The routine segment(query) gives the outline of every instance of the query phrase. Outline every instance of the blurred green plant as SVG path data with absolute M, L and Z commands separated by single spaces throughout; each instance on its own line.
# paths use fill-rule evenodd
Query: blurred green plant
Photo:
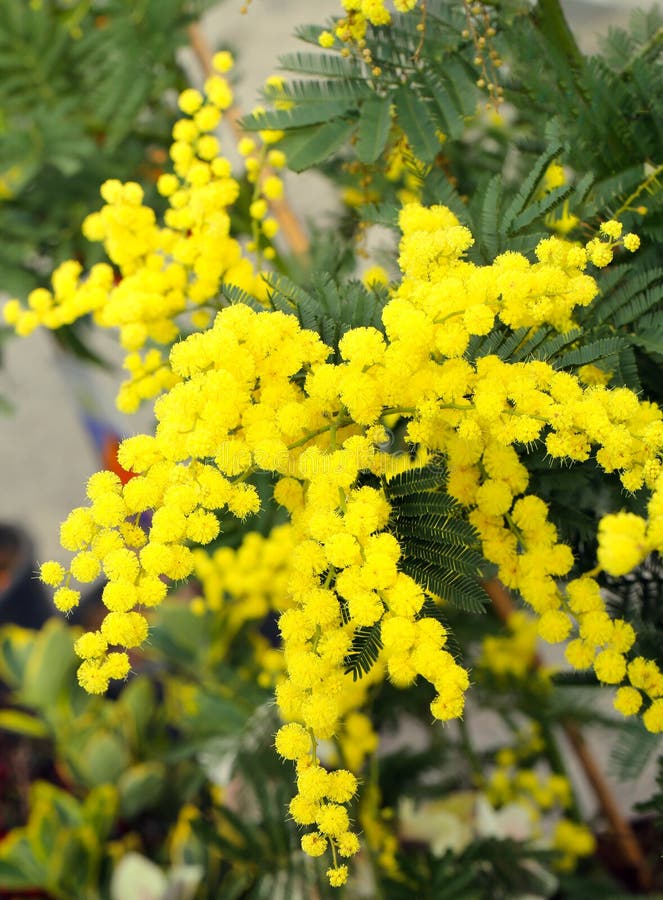
M 8 625 L 0 631 L 0 677 L 9 693 L 0 711 L 0 730 L 20 737 L 29 746 L 46 745 L 54 760 L 52 783 L 42 780 L 32 782 L 26 802 L 30 814 L 26 826 L 15 828 L 0 842 L 0 890 L 42 889 L 58 899 L 107 897 L 116 862 L 132 851 L 134 856 L 116 876 L 116 900 L 143 897 L 139 890 L 144 879 L 167 887 L 168 876 L 154 871 L 154 863 L 171 868 L 172 884 L 193 879 L 196 872 L 205 872 L 205 892 L 196 896 L 216 897 L 215 886 L 242 885 L 246 890 L 257 878 L 290 866 L 290 851 L 297 843 L 296 829 L 283 823 L 282 808 L 291 795 L 286 773 L 272 755 L 268 738 L 276 724 L 268 693 L 229 667 L 218 651 L 219 632 L 176 600 L 163 606 L 154 633 L 153 662 L 136 660 L 139 673 L 112 699 L 88 696 L 76 685 L 74 642 L 81 630 L 51 618 L 39 633 Z M 223 804 L 223 785 L 232 783 L 240 769 L 245 775 L 233 791 L 260 798 L 251 817 Z M 136 881 L 129 894 L 124 886 L 133 868 Z M 262 760 L 251 759 L 258 751 Z
M 110 176 L 136 180 L 150 188 L 165 165 L 172 124 L 176 116 L 174 96 L 186 83 L 175 53 L 187 40 L 186 27 L 210 4 L 205 0 L 6 0 L 0 6 L 0 229 L 4 237 L 0 249 L 0 290 L 24 296 L 33 288 L 46 284 L 53 265 L 70 258 L 79 259 L 86 267 L 98 260 L 98 248 L 81 237 L 81 221 L 98 203 L 99 185 Z

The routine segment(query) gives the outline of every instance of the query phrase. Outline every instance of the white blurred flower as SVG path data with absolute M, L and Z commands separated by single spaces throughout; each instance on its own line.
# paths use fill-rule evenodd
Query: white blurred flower
M 164 873 L 159 867 L 141 854 L 130 852 L 125 855 L 114 869 L 111 881 L 111 900 L 192 900 L 197 888 L 203 877 L 202 866 L 184 865 L 173 867 L 168 873 Z

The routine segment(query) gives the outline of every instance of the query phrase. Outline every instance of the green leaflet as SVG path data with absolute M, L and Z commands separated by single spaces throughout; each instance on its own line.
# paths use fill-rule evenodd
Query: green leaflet
M 480 552 L 476 533 L 464 516 L 464 511 L 444 490 L 445 472 L 439 466 L 431 466 L 423 469 L 405 471 L 387 482 L 386 493 L 392 505 L 392 528 L 402 548 L 401 568 L 429 593 L 453 604 L 466 612 L 478 613 L 483 611 L 489 600 L 479 580 L 486 562 Z
M 369 672 L 377 660 L 382 649 L 381 630 L 380 622 L 368 627 L 358 627 L 354 635 L 350 651 L 345 660 L 345 672 L 353 675 L 353 680 L 357 680 Z
M 285 276 L 274 274 L 268 276 L 267 280 L 270 287 L 269 300 L 273 308 L 290 315 L 295 315 L 304 329 L 317 331 L 325 343 L 337 351 L 340 338 L 351 328 L 372 327 L 382 331 L 381 313 L 387 298 L 385 293 L 368 289 L 360 281 L 352 281 L 345 284 L 342 289 L 329 274 L 323 272 L 315 276 L 309 291 L 305 291 Z
M 352 59 L 346 59 L 336 54 L 316 52 L 287 53 L 278 58 L 282 68 L 289 71 L 295 71 L 302 74 L 317 75 L 327 78 L 355 78 L 361 74 L 361 68 L 358 62 Z
M 356 126 L 355 122 L 341 119 L 337 119 L 320 126 L 314 125 L 294 130 L 285 136 L 280 144 L 287 157 L 289 167 L 296 172 L 300 172 L 316 164 L 326 160 L 338 151 L 350 137 Z
M 532 165 L 529 173 L 518 192 L 504 212 L 503 221 L 503 226 L 507 231 L 511 230 L 518 216 L 522 214 L 532 199 L 547 167 L 561 152 L 562 146 L 558 143 L 553 143 Z
M 404 132 L 417 158 L 426 163 L 432 163 L 440 149 L 440 142 L 437 135 L 438 125 L 433 118 L 426 103 L 419 97 L 409 85 L 404 85 L 394 93 L 393 98 L 397 113 L 398 123 Z
M 391 106 L 390 97 L 374 97 L 364 102 L 361 106 L 356 149 L 360 161 L 367 164 L 373 163 L 380 156 L 384 149 L 391 125 L 391 117 L 390 112 Z

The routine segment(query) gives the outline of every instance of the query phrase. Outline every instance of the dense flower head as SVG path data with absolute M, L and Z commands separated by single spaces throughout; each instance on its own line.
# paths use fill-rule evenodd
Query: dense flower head
M 91 313 L 99 327 L 117 329 L 126 357 L 123 365 L 129 374 L 118 395 L 117 404 L 122 412 L 134 413 L 142 403 L 172 388 L 179 381 L 161 348 L 168 348 L 185 332 L 210 324 L 209 304 L 215 305 L 221 284 L 234 285 L 264 300 L 266 286 L 256 266 L 231 232 L 231 211 L 241 188 L 232 174 L 232 168 L 213 132 L 233 100 L 232 90 L 222 74 L 233 64 L 231 55 L 216 54 L 217 71 L 206 80 L 203 94 L 194 89 L 184 90 L 178 104 L 185 117 L 175 122 L 170 155 L 174 171 L 161 174 L 156 188 L 169 202 L 161 225 L 151 207 L 144 203 L 143 191 L 138 183 L 109 180 L 100 187 L 105 206 L 85 219 L 82 232 L 90 241 L 102 243 L 112 265 L 100 262 L 83 275 L 79 262 L 64 261 L 52 275 L 52 290 L 39 289 L 31 293 L 26 310 L 14 299 L 5 307 L 5 318 L 22 336 L 41 325 L 54 330 Z M 270 242 L 279 226 L 275 219 L 266 219 L 267 201 L 280 197 L 281 181 L 273 172 L 262 179 L 263 159 L 256 157 L 254 180 L 259 182 L 254 204 L 263 204 L 261 233 L 265 258 L 274 254 Z
M 403 568 L 403 550 L 391 530 L 392 509 L 384 486 L 393 474 L 434 456 L 446 460 L 446 488 L 475 530 L 478 548 L 506 586 L 518 592 L 537 617 L 513 616 L 506 637 L 485 640 L 478 666 L 501 677 L 525 678 L 534 664 L 536 635 L 552 643 L 571 639 L 565 657 L 576 668 L 592 667 L 599 681 L 619 687 L 615 705 L 628 716 L 644 706 L 644 722 L 653 732 L 662 729 L 663 677 L 653 661 L 631 656 L 636 634 L 626 622 L 608 616 L 593 572 L 562 583 L 574 566 L 573 552 L 560 538 L 546 503 L 535 492 L 522 456 L 533 443 L 545 447 L 549 458 L 567 461 L 593 459 L 604 472 L 616 472 L 626 490 L 650 489 L 648 520 L 625 512 L 606 515 L 599 529 L 599 566 L 614 575 L 625 573 L 663 543 L 662 411 L 627 390 L 584 381 L 543 361 L 511 362 L 490 353 L 472 362 L 464 356 L 471 338 L 489 333 L 498 318 L 505 326 L 570 328 L 575 307 L 589 304 L 598 287 L 585 270 L 588 254 L 556 237 L 540 243 L 536 263 L 519 254 L 504 254 L 491 265 L 477 266 L 463 258 L 473 236 L 447 208 L 408 204 L 401 212 L 400 281 L 383 310 L 382 330 L 362 326 L 343 335 L 336 362 L 319 336 L 301 327 L 296 317 L 233 303 L 220 310 L 204 331 L 193 333 L 150 361 L 151 372 L 163 371 L 168 385 L 155 404 L 155 434 L 130 437 L 119 446 L 118 461 L 135 476 L 124 485 L 110 473 L 98 473 L 88 483 L 88 505 L 74 509 L 62 526 L 62 545 L 75 554 L 69 571 L 47 562 L 41 567 L 44 580 L 56 587 L 55 602 L 65 613 L 79 601 L 70 579 L 86 582 L 103 571 L 108 581 L 101 598 L 108 611 L 97 632 L 78 641 L 80 684 L 95 693 L 129 672 L 125 649 L 139 646 L 149 634 L 148 610 L 162 601 L 169 587 L 195 574 L 203 586 L 207 610 L 228 617 L 228 635 L 273 609 L 280 614 L 281 653 L 262 647 L 261 683 L 274 686 L 283 725 L 276 738 L 277 753 L 296 765 L 298 791 L 289 808 L 294 821 L 310 830 L 301 845 L 311 855 L 351 856 L 359 849 L 347 806 L 358 788 L 355 775 L 378 742 L 364 708 L 371 684 L 386 678 L 402 689 L 423 678 L 434 687 L 430 715 L 442 722 L 461 717 L 471 676 L 450 651 L 446 629 L 426 611 L 446 599 L 425 591 Z M 150 248 L 144 265 L 124 260 L 128 309 L 153 289 L 138 279 L 173 276 L 183 292 L 194 257 L 189 237 L 215 220 L 222 247 L 228 238 L 224 215 L 202 192 L 230 175 L 204 171 L 179 147 L 175 169 L 194 202 L 175 200 L 182 189 L 165 182 L 173 213 L 188 211 L 186 219 L 169 223 L 168 264 Z M 218 537 L 223 513 L 247 520 L 260 509 L 260 497 L 251 477 L 260 470 L 273 474 L 273 498 L 290 519 L 267 537 L 248 533 L 239 549 L 200 550 Z M 369 673 L 355 681 L 350 662 L 356 637 L 370 628 L 379 640 L 377 658 Z M 386 439 L 386 416 L 402 417 L 407 441 L 419 452 L 394 456 Z M 320 764 L 317 743 L 334 739 L 343 751 L 345 767 L 331 773 Z M 105 188 L 107 202 L 141 208 L 138 193 L 115 184 Z M 206 105 L 188 93 L 183 104 L 194 111 L 193 126 L 204 132 Z M 174 146 L 192 146 L 192 121 L 187 119 Z M 148 358 L 130 356 L 133 371 L 144 373 Z M 332 883 L 343 883 L 345 866 L 330 868 Z M 74 284 L 78 274 L 73 270 L 58 277 Z M 148 527 L 140 529 L 141 515 L 153 511 Z M 206 282 L 213 293 L 218 287 L 218 272 Z
M 387 0 L 340 0 L 345 16 L 336 22 L 335 34 L 342 42 L 357 44 L 362 47 L 362 41 L 366 33 L 367 25 L 378 26 L 390 25 L 392 18 L 392 9 L 402 13 L 410 12 L 419 5 L 419 0 L 393 0 L 393 4 Z M 332 46 L 334 35 L 329 32 L 323 32 L 320 38 L 320 42 L 323 47 Z

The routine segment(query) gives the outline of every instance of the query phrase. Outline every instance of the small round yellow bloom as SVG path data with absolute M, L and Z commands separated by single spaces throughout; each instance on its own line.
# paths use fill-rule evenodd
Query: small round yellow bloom
M 251 203 L 249 210 L 251 217 L 259 221 L 264 218 L 268 210 L 267 202 L 261 198 Z
M 344 857 L 349 857 L 358 853 L 360 848 L 360 844 L 358 836 L 350 831 L 346 833 L 338 836 L 336 841 L 339 854 Z
M 611 245 L 598 240 L 590 242 L 587 246 L 590 261 L 598 268 L 602 268 L 610 264 L 613 258 L 613 251 Z
M 82 583 L 88 583 L 93 581 L 99 576 L 101 569 L 101 564 L 97 556 L 91 552 L 87 551 L 82 551 L 72 558 L 71 565 L 71 573 L 76 580 Z
M 544 640 L 550 643 L 558 643 L 566 639 L 571 631 L 572 625 L 571 619 L 567 614 L 560 610 L 547 610 L 541 617 L 538 624 L 538 633 Z
M 194 89 L 190 88 L 183 91 L 180 95 L 178 100 L 178 104 L 181 110 L 188 115 L 192 115 L 199 110 L 203 103 L 203 98 L 201 93 Z
M 282 150 L 273 149 L 268 152 L 267 161 L 270 166 L 275 169 L 279 169 L 284 167 L 286 163 L 286 157 Z
M 580 639 L 570 641 L 565 651 L 565 656 L 570 665 L 576 669 L 586 669 L 590 667 L 593 661 L 595 653 L 595 646 L 588 641 Z
M 55 561 L 47 561 L 40 566 L 39 576 L 42 582 L 51 586 L 58 586 L 63 580 L 65 573 L 64 567 L 59 563 Z
M 326 837 L 316 831 L 303 836 L 301 840 L 301 846 L 303 851 L 309 856 L 314 857 L 318 857 L 323 855 L 327 848 L 328 842 Z
M 280 198 L 283 194 L 283 182 L 278 176 L 272 175 L 264 179 L 261 188 L 265 197 L 270 200 L 275 200 Z
M 625 716 L 630 716 L 636 714 L 642 706 L 642 697 L 639 691 L 632 687 L 625 686 L 619 688 L 616 693 L 613 704 L 616 710 Z
M 11 299 L 4 304 L 3 311 L 3 315 L 5 322 L 9 325 L 15 326 L 17 323 L 23 311 L 23 307 L 18 299 Z
M 604 516 L 600 521 L 598 536 L 598 561 L 602 568 L 611 575 L 618 577 L 626 574 L 643 561 L 648 552 L 646 541 L 646 521 L 633 513 L 621 512 Z
M 204 106 L 195 114 L 194 119 L 195 124 L 201 132 L 209 132 L 214 130 L 220 122 L 221 116 L 219 111 L 216 107 L 209 105 Z
M 108 688 L 109 678 L 103 671 L 102 664 L 97 660 L 85 660 L 78 669 L 77 676 L 79 684 L 90 694 L 104 694 Z
M 289 811 L 293 819 L 297 824 L 304 825 L 309 825 L 315 823 L 320 804 L 298 794 L 290 800 Z
M 53 600 L 54 604 L 59 611 L 66 613 L 70 611 L 79 604 L 80 597 L 80 592 L 66 587 L 61 587 L 54 593 Z
M 342 865 L 327 869 L 326 873 L 329 883 L 332 887 L 339 887 L 344 885 L 348 879 L 348 866 Z
M 607 649 L 600 652 L 596 657 L 594 661 L 594 670 L 599 680 L 605 683 L 612 684 L 616 684 L 622 681 L 626 673 L 626 660 L 623 655 L 612 649 Z
M 311 740 L 310 736 L 304 727 L 297 723 L 287 723 L 280 728 L 276 735 L 275 742 L 276 750 L 283 758 L 295 761 L 307 755 L 311 750 Z
M 175 193 L 179 188 L 180 184 L 178 179 L 173 173 L 164 173 L 157 179 L 157 190 L 162 196 L 169 197 Z
M 658 699 L 653 702 L 651 706 L 643 715 L 643 722 L 648 731 L 652 733 L 659 733 L 663 732 L 663 699 Z
M 358 785 L 356 776 L 344 768 L 328 774 L 326 792 L 326 796 L 331 800 L 340 803 L 348 803 L 356 793 Z
M 240 139 L 237 145 L 237 149 L 239 153 L 243 156 L 248 156 L 254 151 L 256 147 L 255 142 L 252 138 L 248 137 L 244 137 Z
M 74 650 L 78 656 L 84 659 L 88 659 L 102 657 L 106 652 L 108 644 L 103 635 L 99 632 L 90 632 L 81 636 L 74 644 Z
M 212 62 L 213 68 L 220 73 L 225 73 L 232 69 L 234 62 L 232 54 L 228 51 L 219 51 L 213 55 Z
M 111 652 L 106 658 L 103 663 L 102 668 L 103 673 L 110 679 L 124 679 L 128 675 L 130 668 L 130 663 L 128 655 L 124 652 Z
M 618 239 L 622 232 L 622 224 L 616 220 L 609 220 L 601 224 L 600 229 L 601 233 L 606 235 L 614 239 Z

